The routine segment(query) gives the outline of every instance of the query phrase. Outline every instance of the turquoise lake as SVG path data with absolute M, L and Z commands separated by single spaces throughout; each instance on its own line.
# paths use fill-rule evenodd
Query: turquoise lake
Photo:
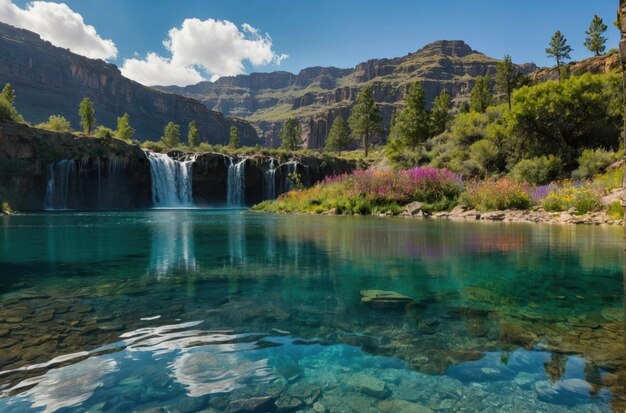
M 0 411 L 5 412 L 333 412 L 600 412 L 623 411 L 626 405 L 626 335 L 624 327 L 624 236 L 622 228 L 438 221 L 394 218 L 266 215 L 233 210 L 149 210 L 132 212 L 54 213 L 0 217 Z M 392 290 L 414 299 L 404 308 L 371 307 L 361 302 L 361 290 Z

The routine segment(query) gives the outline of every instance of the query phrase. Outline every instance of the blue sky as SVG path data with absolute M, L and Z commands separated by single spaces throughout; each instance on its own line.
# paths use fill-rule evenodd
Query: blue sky
M 572 59 L 580 59 L 590 55 L 583 46 L 585 32 L 594 14 L 600 15 L 609 26 L 609 47 L 616 47 L 619 34 L 612 24 L 618 0 L 528 0 L 521 2 L 502 0 L 439 0 L 435 1 L 383 0 L 378 1 L 358 0 L 331 1 L 243 0 L 206 1 L 196 0 L 177 1 L 157 0 L 65 0 L 66 5 L 82 16 L 86 24 L 94 26 L 99 36 L 114 42 L 118 52 L 115 59 L 108 59 L 121 66 L 130 58 L 143 59 L 150 51 L 167 59 L 172 55 L 162 44 L 171 28 L 178 27 L 188 18 L 227 20 L 240 27 L 244 22 L 271 36 L 273 52 L 290 56 L 277 65 L 275 59 L 253 67 L 246 59 L 242 60 L 245 72 L 283 70 L 296 72 L 305 67 L 318 65 L 325 66 L 352 67 L 359 62 L 372 58 L 400 56 L 418 49 L 429 42 L 440 39 L 463 39 L 475 49 L 494 57 L 511 54 L 516 62 L 534 62 L 540 65 L 552 65 L 544 51 L 551 36 L 557 29 L 563 32 L 574 49 Z M 14 0 L 15 5 L 23 8 L 28 1 Z

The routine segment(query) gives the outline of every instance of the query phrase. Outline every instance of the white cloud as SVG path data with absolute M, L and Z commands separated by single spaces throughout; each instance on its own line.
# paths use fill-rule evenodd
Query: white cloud
M 133 58 L 125 60 L 121 71 L 123 75 L 140 83 L 151 86 L 156 85 L 173 85 L 184 86 L 197 83 L 205 79 L 197 70 L 192 67 L 184 66 L 173 62 L 169 59 L 160 56 L 155 53 L 148 53 L 145 59 Z
M 38 33 L 41 37 L 57 46 L 69 49 L 73 52 L 92 58 L 109 59 L 115 59 L 117 55 L 117 49 L 113 41 L 101 38 L 93 26 L 85 24 L 82 16 L 71 9 L 65 4 L 42 1 L 35 1 L 28 3 L 24 9 L 17 6 L 10 0 L 0 0 L 0 20 L 11 25 Z
M 180 28 L 175 27 L 169 30 L 167 39 L 163 43 L 172 56 L 168 58 L 149 53 L 144 61 L 136 58 L 125 60 L 122 70 L 123 75 L 148 85 L 157 85 L 174 84 L 182 86 L 198 82 L 197 77 L 205 73 L 212 81 L 220 77 L 240 74 L 245 72 L 244 60 L 255 66 L 274 64 L 278 65 L 289 56 L 283 53 L 278 54 L 274 51 L 271 37 L 267 34 L 262 35 L 259 30 L 246 23 L 242 24 L 241 30 L 230 21 L 209 19 L 203 21 L 195 18 L 184 20 Z M 151 68 L 160 66 L 161 70 Z M 170 71 L 161 71 L 167 67 Z

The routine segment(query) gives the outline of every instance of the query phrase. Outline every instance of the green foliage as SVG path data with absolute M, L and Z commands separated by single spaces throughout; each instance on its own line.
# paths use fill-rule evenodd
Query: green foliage
M 459 113 L 469 113 L 471 110 L 470 103 L 467 101 L 463 101 L 460 106 L 459 109 Z
M 5 201 L 3 201 L 1 205 L 1 209 L 0 212 L 1 212 L 8 215 L 13 214 L 14 212 L 9 203 Z
M 469 159 L 477 170 L 481 171 L 483 176 L 488 173 L 497 171 L 501 155 L 499 148 L 492 140 L 486 139 L 482 139 L 475 142 L 469 147 Z
M 381 125 L 382 117 L 380 114 L 378 106 L 374 100 L 372 86 L 366 86 L 358 94 L 350 116 L 348 122 L 353 135 L 361 137 L 363 142 L 363 146 L 365 151 L 365 157 L 367 157 L 369 152 L 369 146 L 371 138 L 376 134 L 382 131 Z
M 435 98 L 431 114 L 432 128 L 431 135 L 434 136 L 438 135 L 446 131 L 450 117 L 449 113 L 452 102 L 451 96 L 445 89 Z
M 586 36 L 584 46 L 591 52 L 598 56 L 602 55 L 606 50 L 606 46 L 607 38 L 602 35 L 607 31 L 608 27 L 599 16 L 595 15 L 591 23 L 589 28 L 586 32 Z
M 86 134 L 90 134 L 92 131 L 96 121 L 94 108 L 93 103 L 88 97 L 84 97 L 81 102 L 79 106 L 79 111 L 80 123 L 83 129 Z
M 280 133 L 281 143 L 281 148 L 288 150 L 294 151 L 301 147 L 303 143 L 301 135 L 302 135 L 301 127 L 299 123 L 295 120 L 293 118 L 289 118 L 285 123 Z
M 231 126 L 229 132 L 229 145 L 231 148 L 236 149 L 240 147 L 240 143 L 239 138 L 238 131 L 237 127 L 233 126 Z
M 174 123 L 170 121 L 165 127 L 163 136 L 161 137 L 161 141 L 166 147 L 171 148 L 178 146 L 180 143 L 180 125 Z
M 479 76 L 476 80 L 475 84 L 471 91 L 470 98 L 470 106 L 471 110 L 480 113 L 484 113 L 491 104 L 492 100 L 492 94 L 490 90 L 490 81 L 489 76 L 484 76 L 486 77 Z
M 48 120 L 48 121 L 37 125 L 36 127 L 49 130 L 61 132 L 71 132 L 71 127 L 70 122 L 62 116 L 58 115 L 51 115 Z
M 584 214 L 598 208 L 600 204 L 600 193 L 589 185 L 577 185 L 567 182 L 564 186 L 554 188 L 542 202 L 542 207 L 547 211 L 554 212 L 567 211 L 572 208 L 576 209 L 576 214 Z
M 0 94 L 0 121 L 4 120 L 8 120 L 21 123 L 25 123 L 24 119 L 17 111 L 13 105 L 15 98 L 15 94 L 10 84 L 7 83 Z
M 563 169 L 563 163 L 561 159 L 553 155 L 547 155 L 528 159 L 524 159 L 517 163 L 511 170 L 510 175 L 512 178 L 520 182 L 527 182 L 534 185 L 541 185 L 546 184 L 557 178 L 561 173 Z
M 156 152 L 163 152 L 167 150 L 169 148 L 161 141 L 145 141 L 141 143 L 141 147 L 148 150 Z
M 348 145 L 352 142 L 352 139 L 349 128 L 346 122 L 343 117 L 339 114 L 334 120 L 330 130 L 326 139 L 325 148 L 332 151 L 339 151 L 347 149 Z
M 111 138 L 115 136 L 115 131 L 109 128 L 102 125 L 99 125 L 95 130 L 94 135 L 98 138 Z
M 410 88 L 405 98 L 403 107 L 399 112 L 396 117 L 394 125 L 394 132 L 398 139 L 407 147 L 414 149 L 429 138 L 431 133 L 430 120 L 430 114 L 425 108 L 425 94 L 419 82 L 415 82 Z
M 620 200 L 615 200 L 611 202 L 611 203 L 608 207 L 607 212 L 607 216 L 612 219 L 617 221 L 618 220 L 622 220 L 624 217 L 624 209 Z
M 116 137 L 127 142 L 131 142 L 135 132 L 134 128 L 130 125 L 129 116 L 126 112 L 122 117 L 117 117 L 117 129 L 115 133 L 115 137 Z
M 570 59 L 570 54 L 573 50 L 567 42 L 567 40 L 561 32 L 557 31 L 552 37 L 549 46 L 546 50 L 546 54 L 556 60 L 559 79 L 561 79 L 561 65 L 565 60 Z
M 511 95 L 519 82 L 519 76 L 520 74 L 513 63 L 510 55 L 505 55 L 503 60 L 497 63 L 496 70 L 496 90 L 505 96 L 510 110 L 512 105 Z
M 0 94 L 9 104 L 13 105 L 15 101 L 15 94 L 14 90 L 10 84 L 11 83 L 6 83 L 1 93 Z
M 466 190 L 461 196 L 460 202 L 479 211 L 491 211 L 511 209 L 526 209 L 530 207 L 532 203 L 530 193 L 530 187 L 526 184 L 521 183 L 505 178 L 499 179 L 489 179 L 482 181 L 477 181 L 470 183 L 466 186 Z
M 618 145 L 621 123 L 621 87 L 618 75 L 594 75 L 588 74 L 567 79 L 560 82 L 549 81 L 530 87 L 521 88 L 514 93 L 511 126 L 517 141 L 518 151 L 526 157 L 553 154 L 561 156 L 566 164 L 571 165 L 578 150 L 583 148 L 614 147 Z
M 610 169 L 605 173 L 600 175 L 596 175 L 593 180 L 593 186 L 597 188 L 603 188 L 607 192 L 613 189 L 622 187 L 624 180 L 624 167 L 617 167 L 619 168 Z
M 604 171 L 606 167 L 618 160 L 620 156 L 615 152 L 606 150 L 602 148 L 598 148 L 596 149 L 584 149 L 578 160 L 578 168 L 573 173 L 573 177 L 580 179 L 592 177 Z
M 194 148 L 199 146 L 200 145 L 199 136 L 199 131 L 196 124 L 195 120 L 192 120 L 188 125 L 188 146 Z

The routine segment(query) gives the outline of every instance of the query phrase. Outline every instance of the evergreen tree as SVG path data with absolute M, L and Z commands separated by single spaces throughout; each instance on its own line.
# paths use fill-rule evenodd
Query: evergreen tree
M 134 128 L 130 124 L 129 120 L 129 116 L 126 112 L 122 117 L 117 117 L 117 129 L 115 134 L 117 138 L 129 142 L 131 142 L 135 132 Z
M 340 114 L 334 120 L 330 130 L 326 139 L 325 148 L 329 150 L 336 151 L 340 151 L 346 149 L 352 140 L 349 128 L 346 122 Z
M 408 147 L 415 149 L 419 143 L 423 142 L 429 138 L 431 133 L 430 120 L 430 115 L 425 108 L 425 94 L 419 82 L 415 82 L 410 88 L 404 100 L 405 104 L 396 116 L 394 128 L 398 138 Z
M 283 127 L 280 133 L 281 143 L 281 147 L 284 149 L 294 151 L 298 149 L 302 145 L 302 141 L 301 134 L 302 134 L 301 127 L 293 118 L 288 118 Z
M 557 31 L 553 36 L 550 41 L 549 46 L 546 50 L 547 56 L 556 59 L 557 65 L 559 80 L 561 80 L 561 65 L 566 59 L 570 59 L 570 54 L 573 50 L 568 44 L 566 39 L 560 31 Z
M 160 138 L 164 145 L 170 148 L 178 146 L 180 143 L 180 125 L 174 123 L 170 121 L 164 128 L 164 135 Z
M 595 15 L 591 23 L 589 28 L 586 32 L 587 36 L 585 40 L 584 46 L 596 56 L 602 55 L 606 50 L 606 46 L 607 38 L 602 35 L 607 31 L 608 27 L 599 16 Z
M 446 130 L 449 118 L 449 112 L 452 102 L 451 96 L 445 88 L 435 99 L 433 107 L 431 114 L 432 122 L 432 136 L 438 135 L 442 133 Z
M 79 107 L 79 111 L 80 123 L 83 129 L 86 134 L 90 134 L 94 126 L 96 121 L 93 103 L 88 97 L 82 99 Z
M 1 96 L 5 98 L 10 105 L 14 104 L 15 98 L 15 94 L 14 90 L 10 84 L 11 83 L 6 83 L 1 93 Z
M 510 110 L 512 106 L 511 95 L 520 81 L 520 74 L 513 63 L 510 55 L 505 55 L 504 59 L 496 64 L 496 90 L 500 93 L 506 96 L 507 102 Z
M 193 120 L 189 123 L 188 128 L 188 146 L 193 147 L 197 147 L 199 144 L 199 131 L 196 124 L 195 120 Z
M 229 146 L 234 149 L 240 148 L 240 144 L 238 130 L 236 126 L 232 126 L 230 127 L 229 136 Z
M 356 102 L 352 109 L 348 122 L 351 130 L 353 134 L 362 138 L 366 158 L 368 156 L 369 150 L 369 143 L 374 134 L 381 132 L 381 125 L 382 117 L 379 112 L 378 106 L 374 100 L 373 93 L 371 86 L 366 86 L 357 96 Z
M 484 113 L 491 103 L 492 101 L 492 94 L 489 88 L 490 80 L 488 75 L 484 77 L 480 76 L 476 79 L 476 82 L 471 91 L 470 98 L 470 106 L 471 110 L 480 113 Z
M 459 108 L 459 112 L 463 114 L 466 113 L 468 113 L 472 110 L 468 101 L 463 101 L 460 106 Z

